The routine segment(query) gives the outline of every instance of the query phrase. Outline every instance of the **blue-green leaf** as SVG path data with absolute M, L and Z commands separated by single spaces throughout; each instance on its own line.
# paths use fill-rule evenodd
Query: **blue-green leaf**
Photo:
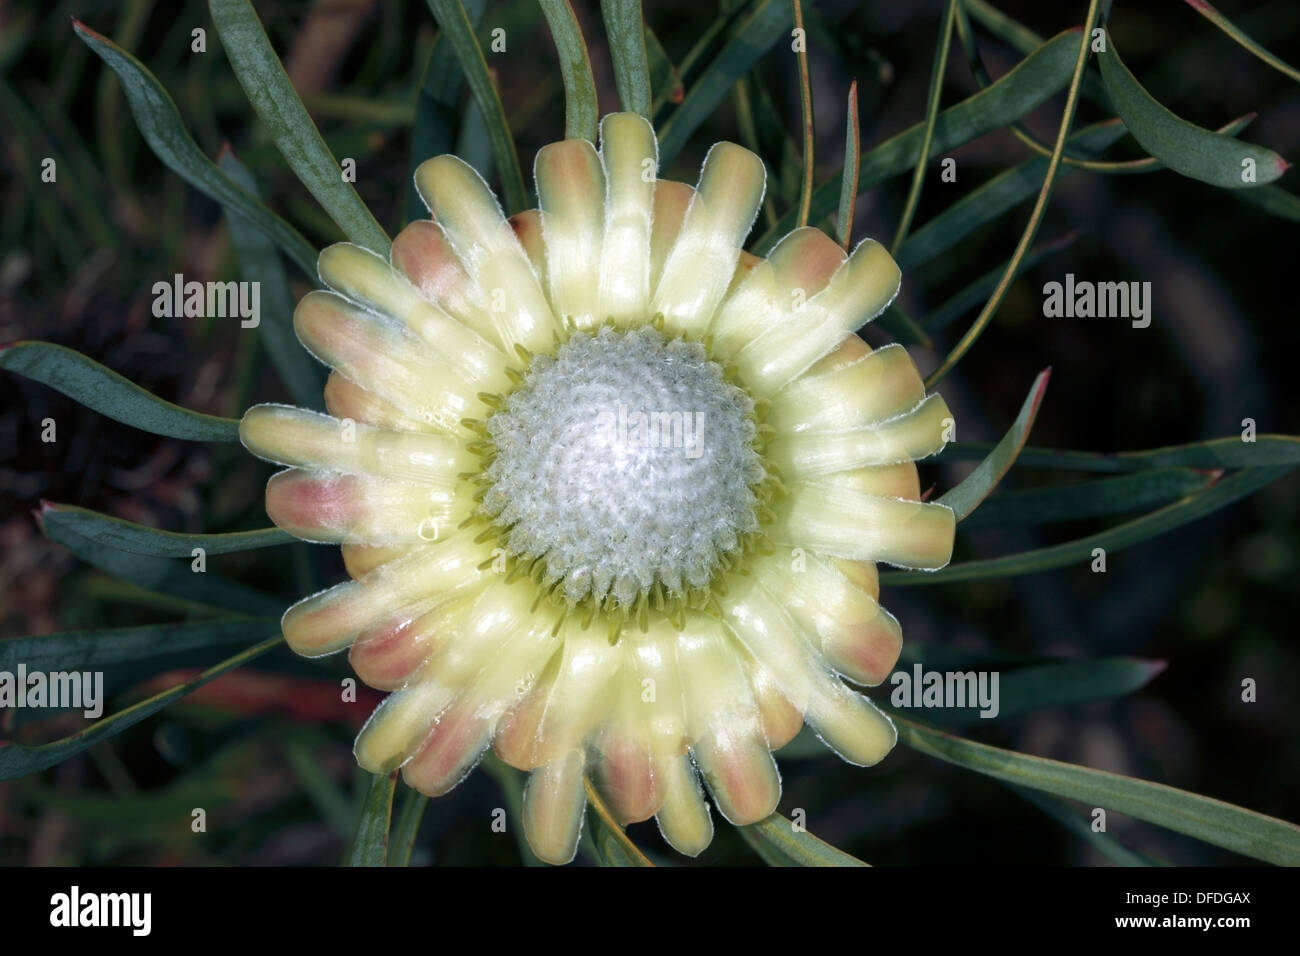
M 82 534 L 78 527 L 84 520 L 81 516 L 56 509 L 46 509 L 39 514 L 42 530 L 51 539 L 65 546 L 78 557 L 108 574 L 149 590 L 240 613 L 263 615 L 280 615 L 286 606 L 284 601 L 207 571 L 199 572 L 192 570 L 191 558 L 162 558 L 129 553 L 101 543 Z
M 652 114 L 657 114 L 664 105 L 670 102 L 680 103 L 685 94 L 681 75 L 669 57 L 655 34 L 647 25 L 645 29 L 645 42 L 650 72 L 650 80 L 653 92 Z
M 327 146 L 291 83 L 249 0 L 209 0 L 209 10 L 235 75 L 280 152 L 299 179 L 351 241 L 386 256 L 391 240 L 343 174 L 340 164 Z
M 1007 785 L 1011 790 L 1036 807 L 1063 827 L 1096 849 L 1114 863 L 1121 866 L 1143 867 L 1157 865 L 1157 861 L 1146 855 L 1129 849 L 1121 844 L 1115 837 L 1103 830 L 1095 831 L 1090 824 L 1090 820 L 1065 802 L 1052 796 L 1019 786 Z
M 915 231 L 901 247 L 896 258 L 901 268 L 911 269 L 931 261 L 976 229 L 1037 194 L 1041 187 L 1049 162 L 1046 157 L 1034 157 L 1000 173 L 954 202 Z M 1123 136 L 1126 131 L 1118 120 L 1107 120 L 1073 133 L 1068 142 L 1070 149 L 1089 154 L 1097 154 Z M 1073 167 L 1062 165 L 1058 171 L 1058 178 L 1073 172 Z
M 857 194 L 860 159 L 860 119 L 859 115 L 857 81 L 850 84 L 846 110 L 846 133 L 844 158 L 841 176 L 841 186 L 836 223 L 836 238 L 847 251 L 850 245 Z
M 1276 56 L 1252 39 L 1242 30 L 1210 4 L 1207 0 L 1185 0 L 1187 4 L 1216 26 L 1237 43 L 1263 62 L 1297 82 L 1300 82 L 1300 71 Z
M 1078 53 L 1080 30 L 1075 27 L 1056 36 L 1031 53 L 1014 68 L 987 88 L 940 112 L 936 121 L 930 157 L 938 155 L 1021 118 L 1069 84 Z M 883 180 L 912 168 L 918 160 L 924 133 L 924 124 L 916 124 L 862 155 L 856 191 L 860 194 Z M 812 200 L 810 222 L 818 222 L 836 210 L 841 184 L 832 180 L 815 189 Z M 797 210 L 786 214 L 755 243 L 755 253 L 764 254 L 784 235 L 794 228 Z
M 382 867 L 387 865 L 390 820 L 397 773 L 370 775 L 369 787 L 360 812 L 354 837 L 346 858 L 346 865 L 354 867 Z
M 942 330 L 966 313 L 980 305 L 989 297 L 1006 271 L 1008 263 L 1002 263 L 970 283 L 928 313 L 924 321 L 924 328 L 931 331 Z M 1035 266 L 1046 257 L 1069 247 L 1077 238 L 1080 231 L 1075 230 L 1061 237 L 1041 244 L 1030 251 L 1018 264 L 1015 275 L 1019 276 Z
M 565 95 L 566 117 L 565 138 L 585 140 L 596 142 L 599 113 L 594 77 L 586 43 L 569 0 L 538 0 L 548 24 L 558 54 Z
M 987 499 L 961 526 L 966 530 L 1030 526 L 1117 514 L 1138 512 L 1164 505 L 1200 491 L 1217 478 L 1214 472 L 1184 468 L 1149 470 L 1066 485 L 1025 490 L 995 495 Z
M 306 275 L 315 277 L 317 252 L 307 240 L 284 220 L 274 214 L 253 195 L 225 175 L 201 150 L 186 130 L 174 102 L 155 77 L 135 57 L 75 19 L 72 23 L 77 34 L 118 76 L 142 136 L 159 159 L 194 187 L 222 205 L 236 211 L 274 241 Z
M 25 663 L 30 671 L 85 670 L 101 670 L 206 648 L 231 644 L 247 644 L 250 630 L 272 633 L 279 629 L 279 618 L 255 619 L 241 617 L 93 630 L 73 631 L 42 635 L 30 635 L 0 640 L 0 671 L 14 672 L 19 663 Z
M 1300 826 L 1218 800 L 1157 783 L 1006 750 L 971 741 L 896 716 L 900 741 L 921 752 L 999 780 L 1061 796 L 1147 821 L 1247 856 L 1281 865 L 1300 866 Z
M 409 865 L 423 815 L 430 797 L 408 787 L 405 791 L 401 809 L 397 821 L 392 830 L 389 856 L 387 866 L 404 867 Z
M 294 402 L 302 407 L 323 411 L 324 370 L 299 342 L 292 325 L 294 303 L 288 280 L 274 244 L 248 220 L 227 207 L 226 213 L 242 279 L 255 283 L 260 290 L 261 316 L 255 332 Z M 256 182 L 230 149 L 225 149 L 218 159 L 219 167 L 244 189 L 257 196 Z
M 406 217 L 408 221 L 425 218 L 428 212 L 414 187 L 414 174 L 419 165 L 429 158 L 451 152 L 453 148 L 457 113 L 464 77 L 449 39 L 441 33 L 435 40 L 422 77 L 411 135 L 411 150 L 407 179 Z M 469 0 L 464 5 L 471 30 L 476 29 L 485 7 L 485 0 Z
M 981 724 L 1046 709 L 1057 708 L 1127 695 L 1144 687 L 1165 669 L 1165 662 L 1126 657 L 1114 657 L 1096 660 L 1060 661 L 1029 665 L 1008 670 L 998 669 L 997 713 L 984 716 L 984 709 L 976 699 L 967 700 L 964 707 L 925 708 L 924 717 L 946 724 Z M 921 689 L 912 678 L 912 694 L 919 695 Z M 926 669 L 924 653 L 921 661 L 912 666 Z M 908 666 L 897 670 L 913 678 Z
M 959 522 L 969 516 L 992 491 L 1010 469 L 1024 445 L 1038 411 L 1050 377 L 1050 369 L 1046 369 L 1037 376 L 1024 403 L 1012 426 L 989 454 L 962 482 L 939 498 L 939 503 L 951 506 Z
M 1263 186 L 1255 189 L 1240 191 L 1236 194 L 1272 214 L 1296 222 L 1300 222 L 1300 198 L 1278 186 Z
M 644 25 L 641 0 L 601 0 L 601 9 L 613 65 L 616 84 L 623 110 L 636 112 L 648 119 L 653 119 L 652 106 L 653 101 L 647 47 L 647 31 Z
M 683 101 L 671 114 L 659 131 L 660 165 L 666 169 L 692 135 L 729 93 L 737 80 L 749 71 L 760 58 L 783 36 L 788 34 L 792 23 L 792 9 L 788 0 L 758 0 L 751 11 L 738 23 L 721 50 L 703 71 L 687 92 Z M 816 221 L 829 213 L 828 209 L 819 215 L 814 215 L 811 221 Z
M 272 527 L 242 532 L 216 533 L 180 533 L 156 529 L 72 505 L 49 502 L 42 502 L 42 519 L 48 524 L 51 514 L 57 513 L 61 525 L 108 548 L 155 557 L 193 557 L 193 549 L 202 548 L 207 555 L 230 553 L 291 543 L 297 539 L 280 529 Z
M 157 397 L 115 372 L 74 350 L 50 343 L 30 341 L 16 343 L 0 349 L 0 367 L 20 374 L 49 386 L 92 409 L 118 421 L 152 433 L 186 440 L 231 442 L 238 441 L 238 421 L 188 410 Z
M 1195 125 L 1178 117 L 1158 102 L 1146 91 L 1121 61 L 1112 36 L 1106 35 L 1106 50 L 1098 54 L 1102 76 L 1116 110 L 1139 144 L 1168 167 L 1185 176 L 1222 188 L 1239 189 L 1272 182 L 1288 168 L 1289 164 L 1273 151 L 1252 145 Z
M 739 833 L 769 866 L 797 867 L 864 867 L 868 864 L 824 842 L 802 828 L 796 828 L 792 821 L 777 812 L 754 824 L 737 827 Z
M 1111 553 L 1171 530 L 1228 505 L 1264 487 L 1291 471 L 1294 465 L 1242 469 L 1192 495 L 1149 514 L 1096 534 L 1057 545 L 998 558 L 955 563 L 935 572 L 890 572 L 879 575 L 882 585 L 945 583 L 999 576 L 1028 574 L 1092 560 L 1094 549 L 1099 548 Z
M 489 73 L 486 61 L 465 8 L 458 0 L 426 0 L 445 38 L 450 42 L 490 134 L 507 214 L 514 214 L 528 207 L 529 203 L 515 145 L 500 97 Z
M 1032 467 L 1118 473 L 1165 467 L 1184 467 L 1210 469 L 1300 464 L 1300 437 L 1276 434 L 1259 434 L 1250 442 L 1237 437 L 1225 437 L 1206 441 L 1131 452 L 1103 453 L 1028 447 L 1023 450 L 1019 459 L 1020 467 Z M 983 458 L 993 446 L 987 443 L 970 443 L 949 444 L 937 457 L 941 460 L 969 460 Z
M 283 637 L 277 635 L 223 661 L 183 682 L 96 722 L 81 732 L 41 745 L 24 745 L 11 742 L 0 742 L 0 780 L 14 779 L 49 768 L 100 742 L 126 730 L 212 680 L 255 659 L 280 645 Z M 255 638 L 259 629 L 249 625 L 247 635 Z M 277 623 L 271 626 L 278 633 L 279 627 Z

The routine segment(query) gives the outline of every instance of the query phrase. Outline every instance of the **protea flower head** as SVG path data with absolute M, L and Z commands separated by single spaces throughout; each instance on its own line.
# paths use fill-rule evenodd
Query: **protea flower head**
M 709 844 L 713 826 L 699 776 L 729 822 L 751 824 L 776 810 L 781 782 L 772 754 L 808 722 L 830 748 L 855 765 L 876 764 L 896 742 L 892 722 L 843 680 L 874 686 L 890 674 L 902 645 L 898 622 L 879 605 L 875 562 L 934 569 L 949 561 L 955 528 L 951 509 L 921 500 L 914 460 L 942 448 L 950 415 L 899 345 L 872 351 L 853 332 L 890 304 L 901 273 L 882 245 L 867 239 L 849 255 L 818 229 L 795 229 L 763 260 L 741 250 L 765 191 L 764 166 L 755 154 L 727 142 L 712 147 L 696 188 L 657 179 L 657 141 L 649 122 L 629 112 L 604 118 L 599 151 L 586 140 L 569 139 L 541 149 L 534 169 L 540 208 L 506 219 L 483 179 L 455 156 L 438 156 L 419 167 L 415 182 L 433 218 L 412 223 L 394 240 L 390 261 L 349 243 L 326 248 L 318 265 L 325 286 L 300 301 L 294 323 L 303 345 L 333 369 L 324 395 L 330 416 L 279 405 L 254 406 L 242 419 L 242 440 L 257 456 L 289 466 L 267 484 L 266 510 L 278 525 L 304 540 L 341 543 L 351 580 L 299 602 L 284 615 L 283 636 L 298 653 L 316 657 L 349 648 L 359 678 L 390 694 L 361 731 L 354 750 L 361 766 L 377 774 L 401 767 L 407 784 L 431 796 L 451 790 L 491 746 L 502 760 L 531 773 L 524 797 L 524 829 L 537 856 L 561 864 L 574 856 L 589 777 L 623 824 L 655 817 L 668 843 L 692 856 Z

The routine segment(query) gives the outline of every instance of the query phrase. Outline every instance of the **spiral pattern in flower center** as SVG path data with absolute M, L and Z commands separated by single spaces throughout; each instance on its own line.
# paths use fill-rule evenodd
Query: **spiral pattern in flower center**
M 521 384 L 485 424 L 493 455 L 483 471 L 488 484 L 480 507 L 499 530 L 502 544 L 543 586 L 552 587 L 571 606 L 587 601 L 607 609 L 676 600 L 709 589 L 716 575 L 759 529 L 757 490 L 768 474 L 758 451 L 754 401 L 698 343 L 669 338 L 651 326 L 624 332 L 606 326 L 595 332 L 575 332 L 550 356 L 535 356 Z

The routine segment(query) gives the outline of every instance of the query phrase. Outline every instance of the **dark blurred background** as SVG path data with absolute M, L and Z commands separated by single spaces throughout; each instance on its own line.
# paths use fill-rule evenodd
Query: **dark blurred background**
M 232 320 L 154 319 L 151 285 L 171 278 L 234 278 L 235 260 L 223 215 L 149 153 L 113 75 L 72 33 L 71 15 L 124 44 L 161 79 L 208 156 L 229 141 L 274 209 L 320 246 L 342 237 L 279 158 L 233 76 L 202 2 L 0 2 L 0 169 L 4 220 L 0 245 L 0 342 L 36 337 L 74 347 L 172 402 L 233 417 L 251 402 L 288 399 L 259 345 Z M 1079 235 L 1017 280 L 988 331 L 940 389 L 958 418 L 960 440 L 995 440 L 1009 426 L 1038 370 L 1054 368 L 1032 444 L 1095 451 L 1133 450 L 1239 434 L 1247 416 L 1265 433 L 1299 433 L 1297 226 L 1233 195 L 1166 172 L 1137 176 L 1070 175 L 1060 182 L 1038 240 Z M 962 584 L 886 589 L 881 600 L 901 619 L 907 646 L 1067 659 L 1127 654 L 1169 663 L 1149 687 L 1127 698 L 989 722 L 963 730 L 989 743 L 1163 782 L 1297 821 L 1297 703 L 1300 534 L 1299 472 L 1186 528 L 1111 555 L 1104 576 L 1080 567 Z M 360 791 L 350 742 L 368 707 L 337 702 L 344 658 L 308 663 L 282 649 L 53 770 L 0 785 L 0 864 L 334 864 L 345 846 Z M 205 617 L 213 610 L 150 593 L 90 569 L 41 536 L 31 513 L 41 499 L 75 504 L 173 531 L 229 531 L 265 526 L 261 492 L 272 469 L 236 447 L 170 441 L 112 422 L 37 384 L 0 372 L 0 636 Z M 830 757 L 784 761 L 783 812 L 804 808 L 812 832 L 874 864 L 1098 864 L 1106 858 L 1008 788 L 899 747 L 880 767 L 862 771 Z M 357 158 L 359 193 L 393 235 L 406 220 L 411 105 L 437 29 L 418 0 L 257 1 L 256 8 L 335 155 Z M 859 80 L 863 151 L 922 119 L 942 2 L 817 3 L 806 10 L 816 117 L 816 182 L 839 180 L 848 83 Z M 1156 97 L 1184 118 L 1211 128 L 1257 110 L 1245 139 L 1300 158 L 1300 88 L 1243 51 L 1181 1 L 1116 3 L 1110 26 L 1128 65 Z M 490 55 L 525 171 L 540 145 L 563 136 L 563 98 L 554 50 L 535 3 L 490 2 L 479 33 L 506 28 L 507 52 Z M 414 862 L 511 864 L 521 859 L 514 840 L 491 833 L 488 813 L 504 800 L 497 776 L 479 772 L 427 809 Z M 1026 203 L 905 278 L 902 303 L 917 318 L 1011 255 L 1029 213 Z M 774 178 L 778 215 L 799 173 L 797 80 L 788 42 L 778 42 L 750 83 L 778 123 L 759 124 L 760 146 Z M 1155 308 L 1147 330 L 1120 320 L 1043 319 L 1041 286 L 1070 272 L 1083 279 L 1151 281 Z M 299 546 L 211 558 L 209 569 L 292 599 L 343 576 L 336 549 Z M 913 228 L 1030 152 L 1004 130 L 955 150 L 957 183 L 942 183 L 933 163 Z M 1300 4 L 1223 2 L 1220 9 L 1285 61 L 1300 62 Z M 1177 864 L 1244 863 L 1234 855 L 1112 813 L 1108 829 L 1126 845 Z M 1017 552 L 1086 535 L 1125 518 L 959 535 L 958 559 Z M 718 14 L 715 3 L 646 2 L 646 20 L 678 63 Z M 217 648 L 112 677 L 111 711 L 233 652 Z M 860 199 L 854 235 L 892 239 L 910 177 L 897 176 Z M 663 176 L 693 182 L 708 144 L 742 135 L 729 98 Z M 1086 5 L 999 0 L 998 7 L 1046 37 L 1081 22 Z M 618 108 L 596 2 L 574 2 L 590 45 L 603 111 Z M 48 717 L 25 727 L 12 711 L 0 716 L 0 736 L 43 741 L 78 730 L 79 715 Z M 978 89 L 959 44 L 954 41 L 942 103 L 949 106 Z M 722 823 L 702 863 L 756 863 L 738 836 Z M 970 313 L 913 353 L 924 370 L 934 368 L 973 318 Z M 977 25 L 981 54 L 995 78 L 1021 55 Z M 1050 145 L 1065 97 L 1056 96 L 1024 123 Z M 1066 481 L 1078 476 L 1018 467 L 1006 487 Z M 467 157 L 486 157 L 480 126 L 469 116 L 458 140 Z M 969 465 L 928 466 L 922 483 L 950 487 Z M 670 855 L 649 823 L 630 832 L 649 852 Z M 58 157 L 57 185 L 39 183 L 41 158 Z M 208 833 L 191 833 L 190 810 L 208 809 Z M 38 440 L 44 417 L 58 421 L 58 443 Z M 1259 682 L 1258 703 L 1241 703 L 1242 678 Z M 193 28 L 207 29 L 207 53 L 191 53 Z M 1106 116 L 1085 101 L 1075 127 Z M 296 297 L 310 286 L 290 265 Z M 1110 155 L 1138 156 L 1127 138 Z

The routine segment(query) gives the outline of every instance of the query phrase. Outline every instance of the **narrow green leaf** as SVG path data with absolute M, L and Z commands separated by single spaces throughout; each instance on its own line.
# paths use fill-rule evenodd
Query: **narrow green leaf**
M 1042 37 L 984 0 L 963 0 L 963 4 L 967 12 L 993 34 L 1014 49 L 1024 53 L 1036 48 L 1044 42 Z
M 317 252 L 303 236 L 220 170 L 203 152 L 186 130 L 174 101 L 158 81 L 137 59 L 79 21 L 73 20 L 74 31 L 118 76 L 141 134 L 158 159 L 198 190 L 224 206 L 236 211 L 269 237 L 307 275 L 315 277 Z
M 447 34 L 439 34 L 430 53 L 421 81 L 411 139 L 411 150 L 407 179 L 406 219 L 412 221 L 427 217 L 427 211 L 414 186 L 414 175 L 417 167 L 427 159 L 452 152 L 453 148 L 457 114 L 464 77 Z M 476 30 L 487 0 L 468 0 L 464 4 L 471 31 Z
M 115 372 L 74 350 L 47 342 L 28 341 L 0 347 L 0 367 L 20 374 L 49 386 L 90 408 L 113 419 L 151 433 L 187 440 L 233 442 L 238 440 L 238 421 L 188 410 L 157 397 Z
M 1202 490 L 1217 478 L 1213 472 L 1183 468 L 1154 469 L 1056 487 L 1040 488 L 995 495 L 983 502 L 977 511 L 967 517 L 962 526 L 967 531 L 988 528 L 1022 527 L 1143 511 L 1170 503 Z
M 391 851 L 387 865 L 395 867 L 405 867 L 409 865 L 423 815 L 429 800 L 427 796 L 409 787 L 404 792 L 401 811 L 391 837 Z
M 693 82 L 708 65 L 708 57 L 720 50 L 727 35 L 748 11 L 746 3 L 733 4 L 731 10 L 720 10 L 718 15 L 710 19 L 708 25 L 701 33 L 679 65 L 679 74 L 684 82 Z
M 405 127 L 414 122 L 409 101 L 378 98 L 373 99 L 363 96 L 311 93 L 302 95 L 303 104 L 313 116 L 346 121 L 358 126 Z
M 836 236 L 842 247 L 848 250 L 850 246 L 857 195 L 860 159 L 860 126 L 857 81 L 853 80 L 850 86 L 847 103 L 845 152 L 841 180 L 841 186 L 836 223 Z
M 980 313 L 938 366 L 925 379 L 925 387 L 931 388 L 949 372 L 974 345 L 998 311 L 1018 272 L 1019 264 L 1029 252 L 1049 206 L 1077 110 L 1090 51 L 1090 39 L 1101 8 L 1101 0 L 1090 0 L 1088 7 L 1059 125 L 1053 144 L 1042 184 L 1023 231 L 1003 274 Z
M 739 22 L 718 54 L 704 69 L 688 91 L 683 101 L 662 125 L 659 132 L 660 166 L 665 170 L 698 128 L 728 94 L 737 80 L 749 71 L 766 52 L 783 36 L 788 35 L 792 21 L 792 9 L 788 0 L 758 0 L 748 14 Z M 812 218 L 817 220 L 830 213 L 828 209 Z
M 565 138 L 582 139 L 596 142 L 599 111 L 593 74 L 586 43 L 569 0 L 539 0 L 539 4 L 548 23 L 557 52 L 565 92 L 566 120 Z
M 527 208 L 529 202 L 513 138 L 499 95 L 488 70 L 487 64 L 464 5 L 458 0 L 426 0 L 444 36 L 451 43 L 474 99 L 483 115 L 491 138 L 507 214 L 514 214 Z
M 345 860 L 346 865 L 352 867 L 382 867 L 387 865 L 390 822 L 397 772 L 387 774 L 370 774 L 369 787 L 358 819 L 355 834 Z
M 279 629 L 279 618 L 253 619 L 242 617 L 94 630 L 86 630 L 0 639 L 0 671 L 14 672 L 19 663 L 25 663 L 29 671 L 104 670 L 175 654 L 230 644 L 247 644 L 250 631 L 272 633 Z
M 261 320 L 255 332 L 293 400 L 298 406 L 323 411 L 323 390 L 325 379 L 323 368 L 299 342 L 292 324 L 294 304 L 288 280 L 274 244 L 247 219 L 227 208 L 226 213 L 239 264 L 241 278 L 257 284 L 260 291 Z M 230 150 L 226 149 L 219 157 L 218 164 L 234 181 L 252 194 L 257 195 L 256 185 L 250 173 Z
M 992 491 L 1010 469 L 1023 447 L 1038 411 L 1050 377 L 1050 367 L 1037 376 L 1023 405 L 1011 427 L 990 453 L 963 481 L 939 498 L 939 502 L 953 509 L 959 522 L 969 516 Z
M 1126 848 L 1112 835 L 1104 831 L 1094 831 L 1088 819 L 1068 804 L 1052 796 L 1029 789 L 1008 784 L 1008 788 L 1050 817 L 1065 829 L 1096 849 L 1114 863 L 1121 866 L 1142 867 L 1158 865 L 1157 861 L 1144 854 Z
M 340 164 L 327 146 L 293 87 L 249 0 L 208 0 L 210 13 L 236 77 L 280 152 L 298 178 L 350 240 L 384 256 L 391 245 L 389 237 L 360 198 L 352 184 L 344 178 Z
M 645 30 L 645 42 L 650 74 L 650 81 L 653 92 L 652 117 L 667 103 L 680 103 L 684 97 L 685 93 L 681 75 L 671 60 L 653 31 L 646 25 Z
M 1006 270 L 1007 264 L 1003 263 L 994 269 L 987 272 L 964 287 L 929 313 L 924 322 L 924 328 L 929 331 L 940 331 L 986 300 Z M 1059 238 L 1042 244 L 1029 252 L 1018 264 L 1014 274 L 1018 277 L 1048 256 L 1069 247 L 1081 233 L 1077 229 Z
M 1251 442 L 1238 437 L 1227 437 L 1192 443 L 1131 452 L 1102 453 L 1029 447 L 1023 450 L 1019 460 L 1021 466 L 1113 473 L 1131 472 L 1150 468 L 1179 467 L 1209 469 L 1300 464 L 1300 437 L 1275 434 L 1259 434 Z M 940 460 L 967 460 L 984 458 L 992 447 L 989 443 L 951 443 L 936 457 Z
M 1003 557 L 958 563 L 934 572 L 889 572 L 880 574 L 881 584 L 902 585 L 952 582 L 1011 575 L 1029 574 L 1091 560 L 1094 548 L 1102 548 L 1109 554 L 1173 529 L 1228 505 L 1271 483 L 1291 471 L 1294 465 L 1242 469 L 1197 493 L 1156 511 L 1102 532 L 1061 544 Z
M 286 602 L 236 582 L 222 578 L 210 571 L 195 572 L 190 558 L 162 558 L 129 553 L 86 537 L 76 528 L 84 519 L 61 510 L 45 510 L 38 515 L 43 532 L 52 540 L 66 547 L 79 558 L 110 575 L 146 589 L 230 611 L 260 615 L 281 615 Z
M 1098 54 L 1102 76 L 1116 110 L 1133 136 L 1144 149 L 1171 169 L 1185 176 L 1219 187 L 1233 189 L 1247 188 L 1274 181 L 1290 166 L 1276 153 L 1197 126 L 1178 117 L 1158 102 L 1146 91 L 1122 62 L 1112 36 L 1106 35 L 1106 51 Z
M 778 813 L 756 823 L 735 828 L 769 866 L 794 867 L 864 867 L 868 864 L 834 847 L 801 828 L 797 829 L 789 819 Z
M 159 557 L 193 557 L 193 548 L 202 548 L 207 555 L 230 553 L 291 543 L 297 539 L 278 528 L 273 527 L 242 532 L 220 533 L 180 533 L 156 529 L 72 505 L 42 501 L 42 520 L 48 523 L 51 514 L 57 512 L 63 526 L 105 547 L 137 554 Z
M 456 139 L 455 154 L 476 170 L 486 181 L 490 181 L 494 167 L 494 153 L 488 128 L 476 103 L 470 101 L 465 105 Z
M 1125 657 L 1113 657 L 1098 660 L 1058 661 L 998 671 L 997 712 L 985 715 L 990 708 L 983 707 L 975 696 L 969 697 L 961 707 L 925 708 L 925 719 L 947 724 L 982 724 L 1043 710 L 1120 697 L 1141 689 L 1165 669 L 1165 662 Z M 974 696 L 975 688 L 960 684 L 961 693 L 967 690 Z M 911 669 L 901 666 L 896 671 L 912 676 Z M 913 694 L 920 694 L 920 687 L 912 681 Z M 890 713 L 900 713 L 900 708 L 890 706 Z M 918 661 L 913 667 L 924 669 L 925 665 Z
M 44 744 L 32 746 L 0 741 L 0 780 L 14 779 L 49 768 L 102 741 L 118 734 L 214 679 L 255 659 L 280 645 L 282 638 L 277 632 L 275 637 L 264 641 L 211 667 L 186 681 L 98 721 L 78 733 Z M 258 630 L 251 625 L 245 633 L 255 636 Z M 277 622 L 273 627 L 278 632 L 279 626 Z
M 1208 797 L 1148 781 L 997 748 L 935 730 L 896 716 L 900 740 L 920 752 L 975 771 L 998 780 L 1035 789 L 1141 819 L 1250 857 L 1281 865 L 1300 865 L 1300 826 Z
M 638 113 L 648 119 L 653 119 L 653 102 L 651 76 L 647 47 L 648 31 L 644 25 L 641 0 L 601 0 L 601 9 L 612 60 L 616 84 L 623 110 Z M 668 62 L 665 54 L 660 62 Z M 671 71 L 671 62 L 666 64 Z M 663 53 L 661 46 L 658 52 Z
M 991 221 L 1035 195 L 1041 187 L 1049 162 L 1046 157 L 1034 157 L 1002 172 L 965 195 L 916 230 L 903 245 L 896 256 L 901 269 L 912 269 L 931 261 L 981 226 Z M 1118 120 L 1107 120 L 1076 132 L 1069 140 L 1071 147 L 1079 151 L 1099 153 L 1124 135 L 1126 131 Z M 1058 178 L 1074 171 L 1069 167 L 1061 167 Z
M 938 115 L 944 78 L 959 0 L 947 0 L 932 65 L 922 139 L 913 172 L 913 176 L 890 251 L 895 256 L 906 238 L 919 200 L 932 147 L 934 130 Z
M 1206 0 L 1184 0 L 1187 4 L 1216 26 L 1238 44 L 1262 61 L 1293 80 L 1300 82 L 1300 71 L 1278 58 L 1248 36 Z
M 1262 208 L 1271 214 L 1300 223 L 1300 198 L 1278 186 L 1265 185 L 1254 189 L 1239 191 L 1235 194 Z
M 1079 46 L 1080 29 L 1074 28 L 1056 36 L 1031 53 L 1014 68 L 987 88 L 940 112 L 936 122 L 930 158 L 1005 126 L 1032 111 L 1069 83 Z M 884 180 L 914 167 L 920 156 L 925 125 L 916 124 L 862 155 L 857 185 L 858 195 Z M 813 194 L 810 221 L 817 222 L 835 211 L 840 185 L 833 180 L 817 188 Z M 779 239 L 793 228 L 796 214 L 791 211 L 755 243 L 755 253 L 765 254 Z
M 964 12 L 968 13 L 991 33 L 1013 49 L 1025 56 L 1045 43 L 1043 37 L 983 0 L 962 0 Z M 1082 91 L 1089 100 L 1109 111 L 1109 101 L 1100 79 L 1092 74 L 1085 74 Z
M 971 693 L 962 707 L 925 708 L 925 717 L 944 724 L 974 724 L 1031 713 L 1041 709 L 1057 708 L 1126 695 L 1143 687 L 1165 669 L 1164 661 L 1119 657 L 1080 661 L 1058 660 L 1033 656 L 907 643 L 893 674 L 911 675 L 914 690 L 920 686 L 914 670 L 954 672 L 996 671 L 998 675 L 998 713 L 984 718 L 980 712 L 989 709 L 979 703 L 977 689 L 964 682 L 956 686 Z M 831 752 L 810 728 L 806 727 L 776 754 L 781 759 L 815 759 L 829 756 Z M 897 684 L 891 677 L 892 689 L 878 701 L 893 713 L 908 712 L 892 703 L 892 698 L 901 686 L 901 676 Z
M 587 798 L 589 828 L 596 851 L 603 865 L 623 867 L 650 867 L 655 866 L 630 839 L 614 818 L 598 792 L 588 780 L 584 779 L 584 786 Z

